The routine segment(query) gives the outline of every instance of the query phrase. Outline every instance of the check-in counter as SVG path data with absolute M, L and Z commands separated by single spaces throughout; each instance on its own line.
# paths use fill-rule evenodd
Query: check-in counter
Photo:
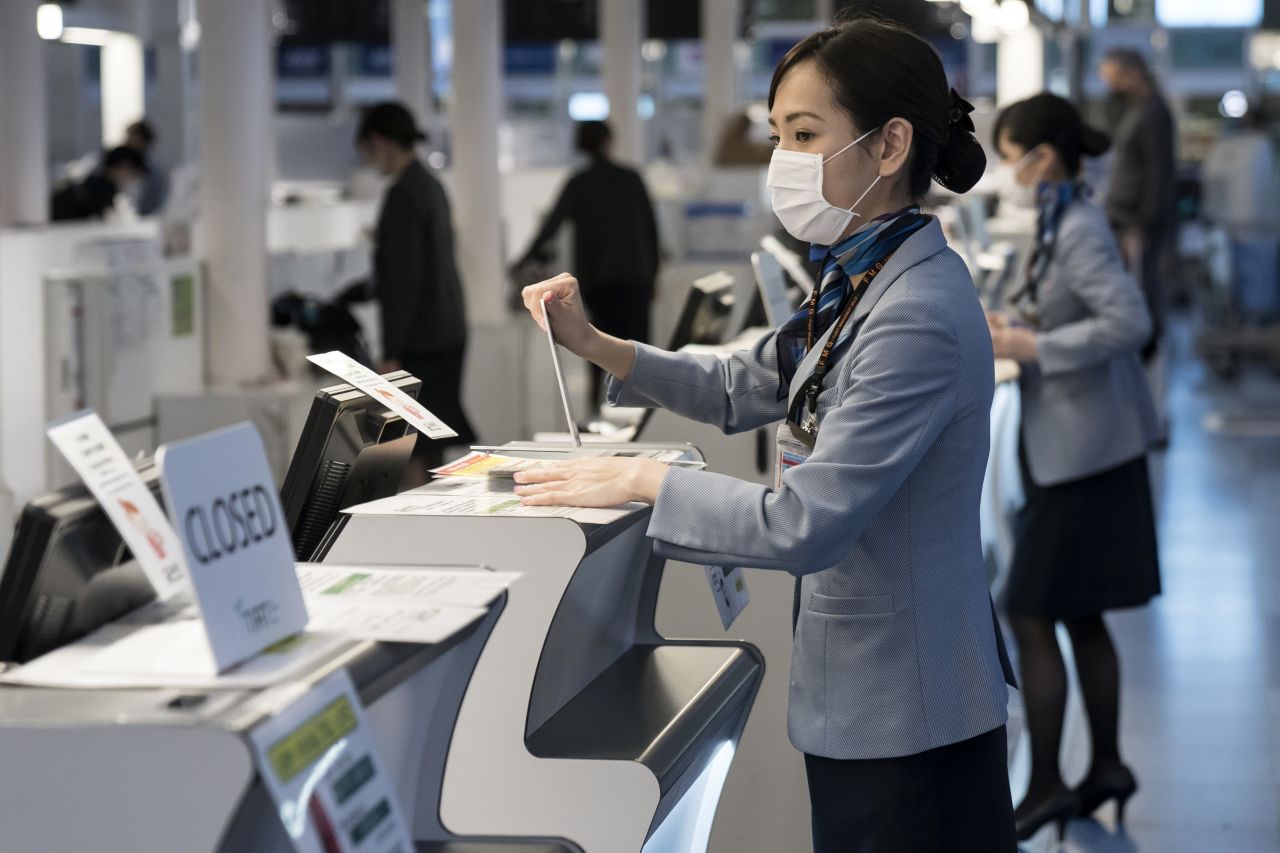
M 562 518 L 350 515 L 334 526 L 321 552 L 329 564 L 474 567 L 521 572 L 521 576 L 478 622 L 443 643 L 428 645 L 352 642 L 301 676 L 266 689 L 201 691 L 176 689 L 80 690 L 0 686 L 0 818 L 7 850 L 284 851 L 292 847 L 255 765 L 249 734 L 340 668 L 348 670 L 363 703 L 384 769 L 399 795 L 419 852 L 446 853 L 573 853 L 577 851 L 704 851 L 721 789 L 763 674 L 763 659 L 743 642 L 667 641 L 653 627 L 662 564 L 646 535 L 647 509 L 598 525 Z
M 653 627 L 663 560 L 654 556 L 646 531 L 649 511 L 644 508 L 600 526 L 559 517 L 350 515 L 334 529 L 324 550 L 323 562 L 412 566 L 427 563 L 466 563 L 525 573 L 508 591 L 506 603 L 471 672 L 451 727 L 433 725 L 427 749 L 429 767 L 438 756 L 445 768 L 437 789 L 424 778 L 414 805 L 417 837 L 442 842 L 510 838 L 556 838 L 587 851 L 704 851 L 720 792 L 763 673 L 763 658 L 747 643 L 664 639 Z M 520 445 L 503 452 L 538 456 L 535 446 Z
M 29 851 L 93 850 L 168 853 L 175 851 L 285 851 L 291 848 L 273 804 L 259 779 L 247 735 L 256 725 L 284 709 L 304 691 L 341 668 L 347 669 L 368 712 L 388 773 L 403 794 L 432 770 L 409 753 L 436 716 L 448 712 L 446 700 L 416 706 L 411 720 L 399 711 L 411 697 L 433 694 L 474 663 L 502 608 L 501 598 L 486 617 L 443 643 L 429 646 L 354 642 L 303 677 L 267 689 L 206 691 L 172 689 L 76 690 L 0 686 L 0 751 L 6 771 L 0 775 L 0 823 L 5 829 L 5 849 Z

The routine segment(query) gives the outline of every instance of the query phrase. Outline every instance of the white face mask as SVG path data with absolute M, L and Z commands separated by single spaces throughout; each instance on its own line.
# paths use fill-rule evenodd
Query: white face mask
M 1001 171 L 1000 175 L 1001 197 L 1017 208 L 1028 210 L 1036 208 L 1038 204 L 1038 194 L 1039 182 L 1035 181 L 1024 185 L 1018 181 L 1018 176 L 1036 153 L 1038 149 L 1033 149 L 1027 153 L 1014 164 L 1000 166 Z
M 854 217 L 860 216 L 854 210 L 881 179 L 879 175 L 849 209 L 835 207 L 828 202 L 823 193 L 823 164 L 833 159 L 873 134 L 874 130 L 863 135 L 826 159 L 820 154 L 774 149 L 768 172 L 767 185 L 771 193 L 772 208 L 786 230 L 796 239 L 818 245 L 830 246 L 840 239 Z

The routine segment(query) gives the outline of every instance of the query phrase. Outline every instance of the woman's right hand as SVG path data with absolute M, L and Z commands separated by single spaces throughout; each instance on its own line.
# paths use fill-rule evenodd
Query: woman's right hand
M 523 288 L 521 295 L 524 305 L 540 328 L 544 328 L 543 306 L 545 302 L 547 317 L 551 320 L 552 328 L 558 342 L 571 352 L 585 358 L 590 341 L 597 333 L 587 319 L 578 282 L 575 277 L 566 272 L 555 277 Z

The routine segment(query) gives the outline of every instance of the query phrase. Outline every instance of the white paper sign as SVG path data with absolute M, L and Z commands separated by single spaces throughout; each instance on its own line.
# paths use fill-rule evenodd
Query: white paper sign
M 189 588 L 188 574 L 179 540 L 163 511 L 119 444 L 97 414 L 91 411 L 77 414 L 47 428 L 49 437 L 80 477 L 120 534 L 161 599 L 169 599 Z
M 161 447 L 157 455 L 164 493 L 184 547 L 195 596 L 218 671 L 224 670 L 284 638 L 301 631 L 307 624 L 307 613 L 294 569 L 293 549 L 261 439 L 253 425 L 246 423 Z
M 431 439 L 453 438 L 458 434 L 403 391 L 374 371 L 362 365 L 340 351 L 308 356 L 309 361 L 349 383 L 382 403 L 388 408 Z M 423 382 L 430 381 L 430 377 L 419 377 Z
M 724 628 L 726 632 L 749 603 L 750 599 L 743 570 L 739 568 L 726 569 L 715 566 L 704 566 L 715 603 Z
M 341 669 L 320 682 L 281 713 L 254 728 L 249 735 L 257 756 L 259 770 L 295 849 L 301 853 L 413 853 L 414 848 L 396 794 L 384 770 L 350 677 Z

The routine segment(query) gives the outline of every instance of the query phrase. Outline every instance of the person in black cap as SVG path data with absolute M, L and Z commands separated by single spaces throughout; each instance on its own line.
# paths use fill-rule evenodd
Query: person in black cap
M 116 196 L 121 192 L 126 191 L 147 174 L 148 168 L 145 159 L 135 150 L 123 146 L 112 149 L 104 155 L 99 168 L 82 181 L 69 184 L 55 191 L 50 201 L 50 218 L 54 221 L 69 221 L 101 218 L 114 207 Z
M 365 161 L 390 180 L 376 226 L 372 281 L 380 307 L 382 350 L 381 373 L 404 369 L 423 381 L 419 401 L 460 435 L 448 443 L 471 444 L 476 437 L 460 403 L 467 330 L 464 297 L 456 264 L 449 202 L 442 184 L 418 161 L 414 146 L 426 138 L 405 106 L 389 101 L 371 107 L 362 115 L 355 143 Z M 409 480 L 425 480 L 425 470 L 442 462 L 444 443 L 419 437 Z

